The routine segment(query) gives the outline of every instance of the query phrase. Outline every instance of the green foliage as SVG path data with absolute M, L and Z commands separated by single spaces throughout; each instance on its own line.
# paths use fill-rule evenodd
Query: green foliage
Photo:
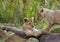
M 34 38 L 30 38 L 27 42 L 40 42 L 38 40 Z
M 22 22 L 24 17 L 29 17 L 27 18 L 31 17 L 35 17 L 35 22 L 37 23 L 35 23 L 37 28 L 43 28 L 47 25 L 46 24 L 45 22 L 39 23 L 38 22 L 36 19 L 36 12 L 37 8 L 41 6 L 51 9 L 55 9 L 57 7 L 58 9 L 57 5 L 57 1 L 59 4 L 60 0 L 49 0 L 49 4 L 47 5 L 45 5 L 45 1 L 43 0 L 0 0 L 0 23 L 12 23 L 16 25 L 17 24 L 21 24 Z M 38 24 L 38 25 L 37 26 L 37 24 Z

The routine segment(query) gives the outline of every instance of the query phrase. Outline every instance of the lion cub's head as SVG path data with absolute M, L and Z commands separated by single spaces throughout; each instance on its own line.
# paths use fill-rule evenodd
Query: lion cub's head
M 37 20 L 42 20 L 44 18 L 43 11 L 44 13 L 44 8 L 42 7 L 41 7 L 37 9 Z

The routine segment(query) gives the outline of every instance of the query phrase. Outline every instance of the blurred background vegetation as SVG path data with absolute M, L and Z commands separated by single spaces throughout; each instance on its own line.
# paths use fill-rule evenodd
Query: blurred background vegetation
M 33 17 L 35 18 L 35 27 L 38 29 L 44 28 L 46 25 L 46 23 L 44 21 L 41 23 L 40 24 L 38 20 L 37 22 L 36 15 L 36 10 L 41 6 L 46 7 L 44 8 L 54 9 L 52 10 L 60 9 L 60 0 L 0 0 L 0 25 L 12 26 L 19 27 L 20 28 L 23 23 L 23 18 L 26 17 L 28 18 Z M 31 42 L 32 42 L 32 41 L 31 40 Z M 34 42 L 35 42 L 35 41 L 34 40 Z
M 30 17 L 34 17 L 35 19 L 36 25 L 37 23 L 36 14 L 36 10 L 41 6 L 51 9 L 59 9 L 60 7 L 59 8 L 60 4 L 60 0 L 0 0 L 0 23 L 5 25 L 8 24 L 16 26 L 24 24 L 23 23 L 23 18 L 25 17 L 29 18 Z M 42 28 L 44 25 L 44 23 L 41 24 L 43 25 Z

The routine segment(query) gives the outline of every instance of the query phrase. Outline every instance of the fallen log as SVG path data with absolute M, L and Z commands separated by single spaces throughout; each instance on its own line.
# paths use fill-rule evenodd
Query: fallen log
M 39 42 L 60 42 L 60 33 L 52 33 L 48 34 L 42 34 L 39 38 Z

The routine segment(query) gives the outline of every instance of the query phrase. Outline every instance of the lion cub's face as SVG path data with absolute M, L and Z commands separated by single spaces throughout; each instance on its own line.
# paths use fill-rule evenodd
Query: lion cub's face
M 29 26 L 31 28 L 35 27 L 34 26 L 34 18 L 32 17 L 30 18 L 24 18 L 24 25 L 28 27 Z
M 40 21 L 43 19 L 44 15 L 42 14 L 44 10 L 43 11 L 43 7 L 41 7 L 37 9 L 37 20 L 41 20 Z

